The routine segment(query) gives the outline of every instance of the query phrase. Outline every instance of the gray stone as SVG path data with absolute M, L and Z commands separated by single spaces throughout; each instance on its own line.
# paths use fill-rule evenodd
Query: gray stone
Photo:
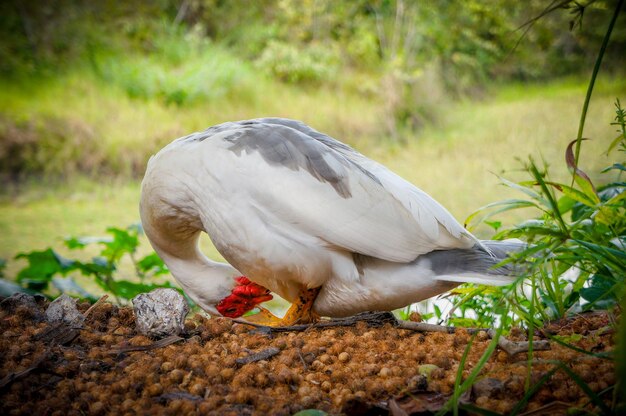
M 52 301 L 46 310 L 45 315 L 47 321 L 52 323 L 55 322 L 63 322 L 74 327 L 81 327 L 85 319 L 84 315 L 76 308 L 76 299 L 64 294 Z
M 504 389 L 504 384 L 500 380 L 493 378 L 483 378 L 475 383 L 472 387 L 472 391 L 475 397 L 487 396 L 486 397 L 494 398 L 498 396 L 503 393 Z
M 186 301 L 182 295 L 174 289 L 164 288 L 159 288 L 148 293 L 144 293 L 137 296 L 132 300 L 136 321 L 136 327 L 138 332 L 145 335 L 153 337 L 163 337 L 171 335 L 179 335 L 184 329 L 184 320 L 189 311 L 189 308 Z
M 14 293 L 14 294 L 6 298 L 0 302 L 0 311 L 11 313 L 15 313 L 18 308 L 22 307 L 26 308 L 31 319 L 36 321 L 40 321 L 44 319 L 43 309 L 41 303 L 46 299 L 39 295 L 36 297 L 32 295 L 24 293 Z

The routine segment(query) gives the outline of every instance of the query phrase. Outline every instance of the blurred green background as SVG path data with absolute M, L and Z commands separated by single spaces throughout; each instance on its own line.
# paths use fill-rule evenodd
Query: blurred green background
M 507 196 L 509 191 L 498 185 L 497 173 L 515 180 L 528 154 L 547 161 L 556 180 L 568 177 L 563 158 L 566 145 L 576 137 L 579 117 L 591 69 L 616 2 L 612 0 L 579 2 L 495 0 L 488 1 L 316 0 L 154 0 L 99 1 L 81 0 L 8 0 L 0 2 L 0 259 L 8 259 L 7 277 L 24 264 L 13 259 L 18 252 L 61 246 L 63 236 L 100 235 L 110 225 L 123 227 L 138 221 L 139 185 L 148 157 L 175 138 L 224 121 L 270 116 L 296 118 L 349 144 L 410 180 L 446 206 L 461 221 L 481 206 Z M 623 13 L 617 22 L 592 100 L 585 132 L 581 167 L 595 179 L 608 161 L 604 153 L 615 134 L 613 100 L 626 94 L 626 25 Z M 207 238 L 202 243 L 210 257 L 220 259 Z M 512 213 L 502 218 L 512 222 L 521 219 Z M 489 229 L 478 229 L 478 235 L 488 235 Z

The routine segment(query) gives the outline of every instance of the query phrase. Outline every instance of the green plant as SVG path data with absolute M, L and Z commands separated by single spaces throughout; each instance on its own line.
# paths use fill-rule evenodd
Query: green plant
M 18 254 L 15 259 L 25 259 L 28 264 L 17 273 L 16 280 L 23 289 L 51 294 L 53 287 L 59 292 L 71 294 L 94 301 L 96 297 L 77 284 L 71 275 L 78 273 L 91 278 L 100 288 L 114 296 L 118 302 L 130 299 L 140 293 L 147 292 L 159 287 L 173 287 L 168 281 L 153 283 L 155 277 L 169 273 L 166 267 L 155 252 L 138 259 L 136 254 L 139 243 L 139 236 L 143 229 L 138 225 L 133 225 L 124 229 L 112 227 L 107 228 L 108 237 L 72 237 L 65 239 L 65 245 L 70 250 L 80 250 L 95 244 L 100 246 L 100 254 L 87 261 L 65 258 L 51 248 Z M 119 265 L 127 256 L 134 266 L 136 282 L 118 277 Z
M 546 167 L 540 167 L 531 159 L 525 167 L 531 179 L 517 184 L 503 179 L 503 184 L 525 194 L 528 199 L 512 199 L 488 205 L 467 218 L 471 225 L 507 210 L 532 207 L 540 212 L 540 217 L 499 231 L 494 238 L 522 238 L 530 243 L 529 248 L 516 256 L 517 260 L 526 262 L 530 279 L 519 282 L 518 287 L 501 289 L 509 294 L 515 312 L 526 320 L 531 320 L 539 323 L 566 316 L 568 313 L 594 309 L 609 309 L 617 304 L 625 286 L 626 262 L 625 246 L 626 240 L 626 185 L 622 180 L 625 161 L 618 161 L 602 171 L 605 175 L 614 174 L 604 185 L 596 186 L 585 172 L 575 165 L 574 142 L 567 147 L 565 159 L 575 178 L 571 185 L 551 181 Z M 616 115 L 614 124 L 618 125 L 620 134 L 612 143 L 609 151 L 617 147 L 622 155 L 626 152 L 626 130 L 624 120 L 624 110 L 616 99 Z M 539 301 L 539 307 L 531 314 L 527 295 L 529 291 L 533 292 Z
M 595 82 L 609 39 L 623 2 L 619 0 L 600 49 L 587 91 L 580 120 L 577 138 L 566 147 L 565 160 L 572 177 L 570 185 L 549 179 L 547 165 L 539 166 L 531 157 L 525 168 L 531 179 L 517 183 L 501 178 L 504 185 L 525 194 L 524 199 L 511 199 L 487 205 L 470 216 L 465 225 L 484 221 L 503 212 L 524 208 L 533 208 L 539 213 L 539 217 L 499 231 L 501 223 L 488 223 L 496 232 L 495 239 L 520 238 L 528 242 L 527 248 L 507 261 L 521 264 L 525 269 L 524 276 L 508 287 L 497 289 L 501 295 L 487 300 L 480 289 L 466 288 L 467 296 L 458 296 L 457 309 L 469 308 L 478 315 L 479 321 L 495 321 L 498 317 L 494 311 L 505 308 L 506 312 L 500 315 L 500 329 L 511 324 L 509 318 L 521 320 L 529 328 L 529 339 L 533 339 L 534 329 L 553 319 L 565 317 L 574 312 L 618 307 L 626 292 L 626 184 L 622 179 L 625 162 L 619 160 L 601 172 L 615 175 L 605 184 L 598 187 L 578 165 L 587 111 Z M 527 402 L 556 371 L 564 370 L 602 414 L 612 414 L 616 409 L 620 392 L 612 386 L 596 394 L 583 379 L 562 362 L 554 362 L 555 367 L 532 387 L 527 380 L 525 395 L 510 413 L 517 414 L 523 410 Z M 611 142 L 607 154 L 617 146 L 622 153 L 626 153 L 626 113 L 616 98 L 616 117 L 612 125 L 618 126 L 619 135 Z M 445 407 L 458 413 L 460 395 L 469 378 L 461 385 L 461 374 L 465 359 L 465 354 L 460 365 L 453 396 Z M 595 355 L 570 344 L 571 339 L 565 340 L 551 337 L 553 341 L 580 352 Z M 610 407 L 601 396 L 611 391 L 615 393 Z M 528 370 L 530 375 L 533 353 L 531 343 L 528 355 Z M 618 365 L 623 366 L 623 358 L 618 358 Z M 486 303 L 492 304 L 492 308 L 482 308 Z M 613 359 L 612 355 L 603 354 L 604 358 Z

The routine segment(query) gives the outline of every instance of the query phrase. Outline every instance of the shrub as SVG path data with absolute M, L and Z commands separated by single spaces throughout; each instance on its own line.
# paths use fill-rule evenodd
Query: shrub
M 168 104 L 181 105 L 202 101 L 215 100 L 235 92 L 244 92 L 252 76 L 252 71 L 245 63 L 195 31 L 184 32 L 180 29 L 166 27 L 152 39 L 149 49 L 135 51 L 130 53 L 93 51 L 91 61 L 95 72 L 107 82 L 121 88 L 131 97 L 145 99 L 159 98 Z
M 99 163 L 102 152 L 98 151 L 99 145 L 89 125 L 78 120 L 69 120 L 50 116 L 39 119 L 30 119 L 18 121 L 11 120 L 7 117 L 0 116 L 0 174 L 6 180 L 18 181 L 28 174 L 58 175 L 92 171 Z M 92 150 L 87 153 L 83 152 L 86 147 Z
M 539 212 L 540 216 L 497 232 L 494 239 L 521 238 L 529 242 L 529 248 L 516 256 L 516 260 L 530 265 L 527 278 L 511 288 L 501 289 L 511 304 L 513 314 L 527 322 L 536 324 L 586 310 L 611 308 L 617 305 L 621 296 L 625 295 L 626 256 L 626 184 L 620 179 L 626 169 L 626 161 L 620 160 L 603 170 L 604 175 L 613 175 L 602 185 L 595 185 L 586 173 L 575 165 L 574 140 L 567 148 L 565 158 L 573 177 L 572 184 L 559 183 L 551 180 L 546 167 L 540 167 L 531 159 L 525 168 L 531 179 L 516 184 L 503 178 L 503 184 L 524 194 L 525 199 L 511 199 L 487 205 L 468 218 L 468 223 L 476 224 L 504 211 L 522 208 L 533 208 Z M 617 147 L 622 157 L 626 152 L 625 113 L 617 99 L 615 123 L 619 128 L 620 135 L 612 142 L 609 152 Z M 475 294 L 485 289 L 473 289 Z
M 326 44 L 312 43 L 305 46 L 298 46 L 293 44 L 272 40 L 268 44 L 259 58 L 255 62 L 256 66 L 281 80 L 292 83 L 307 82 L 330 81 L 336 73 L 339 64 L 337 55 L 333 50 L 333 46 Z

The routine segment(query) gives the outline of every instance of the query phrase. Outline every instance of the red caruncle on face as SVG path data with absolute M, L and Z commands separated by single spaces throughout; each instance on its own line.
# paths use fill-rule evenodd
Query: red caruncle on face
M 230 295 L 220 301 L 216 306 L 217 310 L 225 317 L 236 318 L 241 316 L 252 309 L 257 305 L 263 302 L 269 301 L 273 298 L 269 290 L 251 281 L 246 276 L 241 276 L 235 279 L 238 285 L 232 291 Z

